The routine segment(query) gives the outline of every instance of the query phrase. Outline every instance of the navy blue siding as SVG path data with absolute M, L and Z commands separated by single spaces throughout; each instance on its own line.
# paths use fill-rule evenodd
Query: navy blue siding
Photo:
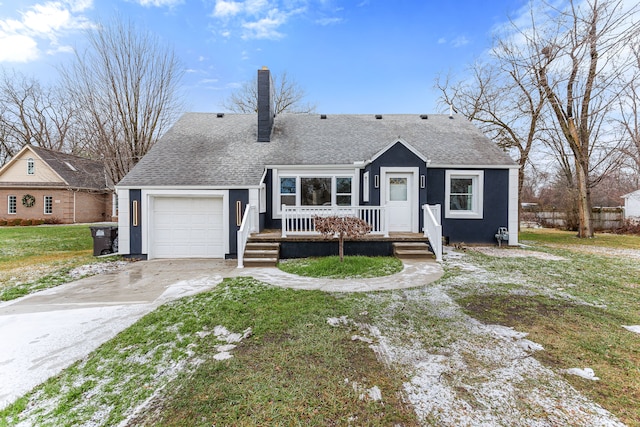
M 508 226 L 509 169 L 484 169 L 484 184 L 483 219 L 445 219 L 445 169 L 436 169 L 430 168 L 427 175 L 428 187 L 428 195 L 427 200 L 428 204 L 440 204 L 442 209 L 443 235 L 450 243 L 462 242 L 469 243 L 495 243 L 495 234 L 499 226 Z
M 247 204 L 249 203 L 249 190 L 244 189 L 240 190 L 229 190 L 229 255 L 231 257 L 237 256 L 237 232 L 240 228 L 237 222 L 237 201 L 241 202 L 240 219 L 241 219 Z
M 142 214 L 141 191 L 140 189 L 129 190 L 129 204 L 130 244 L 130 256 L 138 256 L 142 255 L 142 220 L 143 216 Z M 137 222 L 138 226 L 134 226 L 134 207 L 133 209 L 134 201 L 137 202 L 137 216 L 138 214 Z
M 337 240 L 334 239 L 325 241 L 282 241 L 280 247 L 280 259 L 319 257 L 338 255 L 339 251 L 339 245 Z M 391 256 L 393 253 L 393 247 L 391 242 L 383 242 L 379 241 L 374 244 L 369 241 L 361 241 L 353 240 L 344 242 L 344 254 L 350 256 L 356 255 L 365 256 Z
M 419 170 L 418 181 L 419 201 L 418 206 L 419 230 L 423 229 L 423 218 L 421 206 L 425 204 L 427 200 L 427 188 L 429 188 L 429 181 L 425 162 L 408 149 L 404 144 L 397 142 L 381 155 L 364 170 L 369 171 L 370 199 L 369 205 L 376 206 L 380 206 L 380 188 L 375 188 L 375 175 L 380 176 L 380 167 L 417 167 Z M 426 188 L 424 189 L 420 188 L 420 178 L 423 174 L 426 178 Z M 379 182 L 379 187 L 385 183 Z

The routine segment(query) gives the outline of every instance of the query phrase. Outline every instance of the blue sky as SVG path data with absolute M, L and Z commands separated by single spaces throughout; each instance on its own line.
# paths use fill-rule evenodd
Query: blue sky
M 188 111 L 223 111 L 222 102 L 235 88 L 254 77 L 257 69 L 267 65 L 276 75 L 285 71 L 307 92 L 307 101 L 316 105 L 317 113 L 435 113 L 438 93 L 433 88 L 437 74 L 461 73 L 465 66 L 483 55 L 490 46 L 492 29 L 508 21 L 526 4 L 526 0 L 442 0 L 438 1 L 422 0 L 257 0 L 235 1 L 209 0 L 0 0 L 0 66 L 19 71 L 46 81 L 56 75 L 56 65 L 71 61 L 73 48 L 82 48 L 83 31 L 98 21 L 111 19 L 115 14 L 132 19 L 141 29 L 151 31 L 172 45 L 185 68 L 183 87 Z

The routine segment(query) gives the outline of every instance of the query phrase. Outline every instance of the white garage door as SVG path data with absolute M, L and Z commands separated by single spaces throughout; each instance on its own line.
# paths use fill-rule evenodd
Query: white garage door
M 224 258 L 223 213 L 223 207 L 222 198 L 193 198 L 171 197 L 155 197 L 153 204 L 153 226 L 150 232 L 150 258 Z

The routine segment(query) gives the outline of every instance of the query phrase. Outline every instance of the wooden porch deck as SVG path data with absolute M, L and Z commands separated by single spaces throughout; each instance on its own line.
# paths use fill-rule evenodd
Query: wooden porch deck
M 301 235 L 289 235 L 286 237 L 282 237 L 282 233 L 280 229 L 274 229 L 272 230 L 264 230 L 259 233 L 254 233 L 250 235 L 248 241 L 259 242 L 305 242 L 326 241 L 331 239 L 319 234 Z M 345 238 L 345 241 L 359 241 L 382 242 L 428 242 L 428 238 L 422 233 L 396 232 L 390 232 L 388 238 L 381 235 L 369 234 L 356 238 Z

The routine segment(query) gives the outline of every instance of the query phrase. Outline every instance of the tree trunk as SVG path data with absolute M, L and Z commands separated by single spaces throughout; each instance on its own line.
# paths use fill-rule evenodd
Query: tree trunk
M 344 242 L 344 234 L 345 233 L 341 232 L 339 234 L 339 256 L 340 262 L 343 262 L 344 254 L 344 246 L 343 248 Z
M 576 165 L 577 187 L 578 191 L 577 197 L 579 221 L 578 237 L 583 238 L 589 238 L 593 237 L 593 228 L 591 218 L 590 190 L 587 181 L 587 172 L 582 163 L 576 161 Z

